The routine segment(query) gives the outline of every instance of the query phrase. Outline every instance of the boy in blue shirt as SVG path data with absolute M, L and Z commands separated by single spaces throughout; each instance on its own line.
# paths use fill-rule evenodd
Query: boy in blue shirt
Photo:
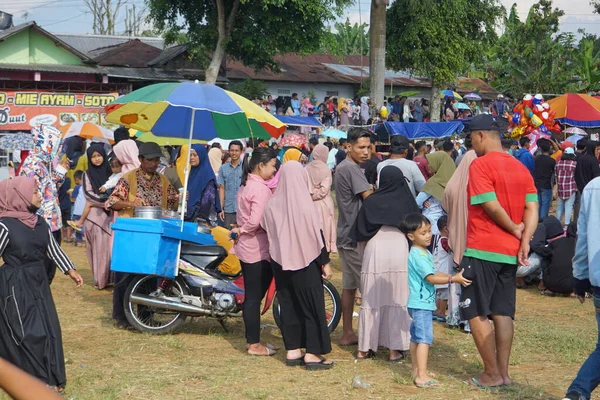
M 408 260 L 408 273 L 409 287 L 408 310 L 412 320 L 410 329 L 411 337 L 410 349 L 414 382 L 417 387 L 424 388 L 439 386 L 438 382 L 428 376 L 427 367 L 429 348 L 433 341 L 433 312 L 436 308 L 436 293 L 435 284 L 447 284 L 458 283 L 466 287 L 472 283 L 462 276 L 462 269 L 457 275 L 450 275 L 436 270 L 433 257 L 427 248 L 432 242 L 431 222 L 420 213 L 415 213 L 407 216 L 404 222 L 403 230 L 412 244 Z

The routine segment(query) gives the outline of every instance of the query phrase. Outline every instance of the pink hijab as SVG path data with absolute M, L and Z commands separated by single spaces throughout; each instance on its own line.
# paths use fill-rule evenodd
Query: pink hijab
M 312 156 L 313 161 L 310 162 L 306 168 L 306 172 L 308 173 L 310 188 L 320 187 L 323 181 L 327 178 L 331 178 L 331 171 L 327 165 L 327 161 L 329 153 L 329 148 L 322 144 L 319 144 L 313 149 Z
M 135 141 L 129 139 L 121 141 L 113 147 L 113 151 L 121 163 L 122 165 L 122 173 L 126 173 L 132 170 L 139 168 L 141 164 L 138 158 L 139 156 L 139 151 Z
M 466 246 L 467 217 L 468 213 L 468 203 L 467 186 L 469 175 L 469 169 L 471 164 L 477 157 L 475 150 L 469 150 L 465 155 L 444 189 L 443 200 L 443 207 L 448 213 L 448 227 L 449 235 L 448 239 L 450 248 L 453 250 L 453 259 L 456 264 L 460 265 Z
M 7 179 L 0 182 L 0 218 L 8 217 L 17 219 L 31 229 L 35 227 L 38 220 L 38 216 L 28 210 L 30 204 L 36 190 L 35 179 L 23 176 Z
M 281 172 L 277 189 L 265 207 L 262 218 L 261 225 L 267 233 L 269 242 L 269 250 L 272 260 L 281 265 L 283 270 L 292 271 L 303 269 L 318 257 L 324 245 L 321 235 L 320 220 L 319 213 L 311 198 L 308 188 L 308 175 L 300 163 L 296 161 L 290 161 L 281 167 Z

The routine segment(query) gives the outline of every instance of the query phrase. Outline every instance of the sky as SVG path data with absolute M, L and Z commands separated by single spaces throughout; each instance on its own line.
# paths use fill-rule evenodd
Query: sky
M 58 33 L 93 33 L 92 24 L 92 17 L 85 5 L 85 0 L 0 0 L 0 10 L 14 15 L 13 20 L 15 25 L 34 20 L 41 26 L 51 32 Z M 565 32 L 576 32 L 580 27 L 588 32 L 600 35 L 600 15 L 593 13 L 593 9 L 588 0 L 554 0 L 553 5 L 565 11 L 565 15 L 561 20 L 561 30 Z M 352 22 L 369 22 L 370 6 L 371 0 L 356 0 L 354 5 L 348 8 L 340 19 L 344 20 L 348 17 Z M 536 0 L 500 0 L 508 10 L 515 1 L 518 5 L 519 15 L 523 21 L 526 17 L 529 9 Z M 124 19 L 125 15 L 124 7 L 119 16 L 116 28 L 117 32 L 122 33 L 125 29 Z M 138 10 L 144 5 L 144 0 L 123 0 L 130 8 L 134 3 Z

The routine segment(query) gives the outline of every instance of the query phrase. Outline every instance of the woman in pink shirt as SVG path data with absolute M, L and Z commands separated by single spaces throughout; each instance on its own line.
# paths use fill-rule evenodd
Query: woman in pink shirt
M 269 287 L 273 277 L 269 253 L 269 245 L 266 233 L 260 224 L 264 208 L 272 194 L 267 182 L 275 173 L 276 156 L 270 149 L 258 147 L 253 150 L 252 154 L 244 157 L 243 166 L 242 183 L 237 195 L 237 226 L 231 230 L 231 235 L 235 242 L 232 252 L 240 259 L 245 288 L 245 297 L 243 317 L 248 347 L 248 354 L 259 356 L 270 356 L 275 354 L 274 346 L 260 342 L 260 307 L 262 299 Z
M 310 195 L 308 174 L 298 161 L 290 161 L 282 166 L 278 188 L 264 209 L 261 224 L 268 235 L 270 256 L 277 287 L 281 311 L 281 330 L 286 350 L 286 365 L 291 366 L 303 365 L 309 370 L 331 369 L 334 363 L 326 360 L 323 356 L 331 351 L 330 335 L 328 330 L 324 303 L 323 278 L 327 279 L 331 277 L 330 261 L 321 229 L 320 214 Z M 306 348 L 306 354 L 302 354 L 301 348 Z

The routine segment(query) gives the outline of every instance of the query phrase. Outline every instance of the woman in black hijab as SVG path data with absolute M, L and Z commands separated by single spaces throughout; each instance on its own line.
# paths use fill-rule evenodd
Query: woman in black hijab
M 577 160 L 577 165 L 574 174 L 576 183 L 579 193 L 582 193 L 586 185 L 592 180 L 600 175 L 600 168 L 598 160 L 598 152 L 600 149 L 600 143 L 596 141 L 588 141 L 584 152 Z
M 84 223 L 84 233 L 86 238 L 88 259 L 94 278 L 95 288 L 103 289 L 111 282 L 110 265 L 110 253 L 106 250 L 111 248 L 112 234 L 110 227 L 112 216 L 103 206 L 108 196 L 99 190 L 106 182 L 111 175 L 111 171 L 103 145 L 95 143 L 90 146 L 87 151 L 88 163 L 88 170 L 84 173 L 82 185 L 87 204 L 85 208 L 89 210 Z
M 408 297 L 408 260 L 409 248 L 407 239 L 399 229 L 407 215 L 420 211 L 401 170 L 394 166 L 386 166 L 380 171 L 379 189 L 365 200 L 353 228 L 352 235 L 359 244 L 359 251 L 362 256 L 362 264 L 360 289 L 362 296 L 361 310 L 359 318 L 359 338 L 357 359 L 369 358 L 379 346 L 387 347 L 390 351 L 389 360 L 393 361 L 403 358 L 410 345 L 410 320 L 407 307 Z
M 85 139 L 81 137 L 76 136 L 65 139 L 63 146 L 63 150 L 65 154 L 69 160 L 70 164 L 70 169 L 74 169 L 76 167 L 80 157 L 83 155 L 83 150 L 85 142 Z

